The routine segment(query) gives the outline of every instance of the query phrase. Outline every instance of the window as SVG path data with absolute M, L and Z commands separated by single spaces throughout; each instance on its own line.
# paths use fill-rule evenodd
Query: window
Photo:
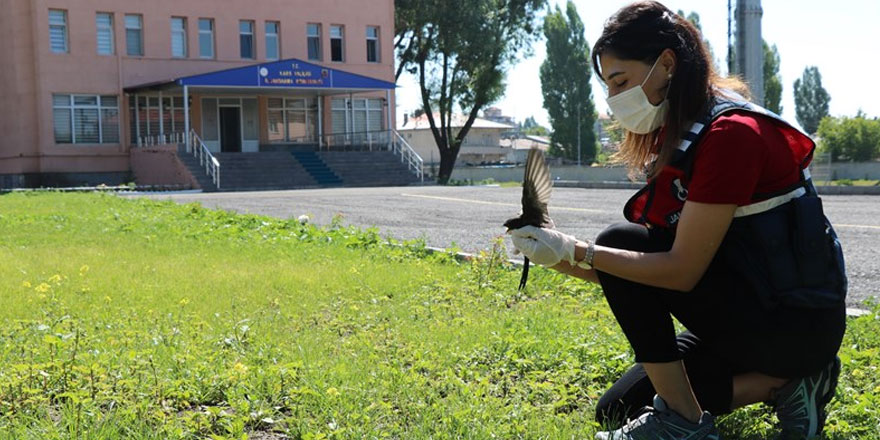
M 199 53 L 201 58 L 214 58 L 214 23 L 213 19 L 207 18 L 199 18 Z
M 49 16 L 50 49 L 54 53 L 68 53 L 67 27 L 67 12 L 64 10 L 53 10 L 49 9 Z
M 383 103 L 383 99 L 355 99 L 351 100 L 347 99 L 336 98 L 331 101 L 331 114 L 332 122 L 331 131 L 333 134 L 348 133 L 358 133 L 362 134 L 366 132 L 382 130 L 384 120 Z
M 187 58 L 187 37 L 186 18 L 180 17 L 171 17 L 171 49 L 173 57 L 182 58 Z
M 114 54 L 113 15 L 110 13 L 99 13 L 96 14 L 96 26 L 97 48 L 97 53 L 101 55 L 110 55 Z
M 242 59 L 255 59 L 254 36 L 254 22 L 247 20 L 240 20 L 240 44 L 241 48 L 240 51 Z
M 162 134 L 181 133 L 185 132 L 184 104 L 182 96 L 165 96 L 161 100 L 156 96 L 147 96 L 142 95 L 130 97 L 129 104 L 130 137 L 132 144 L 138 144 L 138 137 L 153 136 Z
M 330 30 L 331 57 L 331 61 L 338 62 L 344 62 L 344 30 L 343 26 L 337 25 L 331 25 Z
M 317 135 L 317 99 L 293 99 L 272 98 L 268 99 L 268 108 L 269 142 L 307 142 L 315 140 Z
M 374 26 L 367 26 L 366 31 L 366 46 L 367 62 L 375 63 L 379 63 L 379 28 Z
M 53 98 L 53 121 L 56 143 L 63 144 L 119 144 L 119 119 L 118 98 L 114 96 L 76 95 L 65 95 L 55 94 Z
M 309 23 L 307 28 L 308 60 L 322 60 L 321 35 L 321 25 L 319 24 Z
M 266 41 L 266 59 L 271 60 L 276 60 L 280 58 L 279 36 L 280 22 L 268 21 L 265 23 Z
M 138 14 L 130 14 L 125 16 L 126 39 L 127 55 L 132 56 L 143 56 L 144 54 L 142 26 L 142 16 Z

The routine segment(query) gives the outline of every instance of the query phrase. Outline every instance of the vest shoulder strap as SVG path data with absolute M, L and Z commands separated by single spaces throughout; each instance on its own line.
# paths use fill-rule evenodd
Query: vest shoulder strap
M 803 134 L 808 139 L 812 139 L 796 127 L 786 121 L 780 116 L 762 107 L 749 102 L 739 94 L 729 90 L 722 90 L 720 95 L 713 99 L 712 107 L 700 118 L 692 124 L 688 131 L 683 135 L 672 162 L 681 164 L 685 172 L 689 174 L 692 161 L 691 147 L 697 144 L 708 129 L 713 121 L 726 113 L 733 111 L 745 111 L 769 117 Z M 812 184 L 809 170 L 806 166 L 802 166 L 801 181 L 795 186 L 786 189 L 783 194 L 778 194 L 763 201 L 739 207 L 735 213 L 735 217 L 744 217 L 764 212 L 786 203 L 795 198 L 810 194 L 816 194 Z

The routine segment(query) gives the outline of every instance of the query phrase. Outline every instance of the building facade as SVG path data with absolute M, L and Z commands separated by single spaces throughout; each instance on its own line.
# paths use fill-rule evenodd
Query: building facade
M 513 130 L 515 126 L 500 123 L 477 117 L 474 121 L 463 141 L 455 165 L 476 165 L 506 161 L 511 151 L 510 145 L 503 145 L 502 139 Z M 423 160 L 426 165 L 438 165 L 440 161 L 439 151 L 427 116 L 423 114 L 416 117 L 407 117 L 397 128 L 400 134 Z M 453 114 L 451 122 L 452 133 L 457 133 L 464 125 L 467 120 L 467 116 L 462 114 Z M 434 117 L 439 124 L 439 112 Z
M 212 152 L 254 152 L 293 144 L 333 142 L 336 137 L 393 129 L 394 56 L 393 51 L 394 13 L 393 0 L 371 0 L 369 9 L 359 0 L 306 1 L 302 0 L 151 0 L 0 0 L 0 52 L 4 60 L 0 67 L 0 187 L 49 186 L 90 183 L 122 183 L 131 178 L 131 153 L 137 146 L 177 142 L 189 138 L 187 128 L 199 136 Z

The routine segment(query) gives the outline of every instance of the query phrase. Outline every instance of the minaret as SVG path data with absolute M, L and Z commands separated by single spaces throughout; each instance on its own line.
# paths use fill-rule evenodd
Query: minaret
M 737 0 L 736 5 L 736 73 L 742 76 L 747 83 L 752 93 L 754 103 L 762 106 L 764 101 L 763 78 L 763 41 L 761 31 L 762 9 L 760 0 Z

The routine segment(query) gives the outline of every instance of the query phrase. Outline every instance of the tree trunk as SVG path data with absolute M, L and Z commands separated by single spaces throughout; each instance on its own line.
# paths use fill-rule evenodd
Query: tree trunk
M 446 185 L 449 181 L 454 168 L 457 157 L 457 152 L 455 152 L 451 149 L 447 149 L 446 151 L 440 151 L 440 165 L 437 177 L 437 183 L 441 185 Z

